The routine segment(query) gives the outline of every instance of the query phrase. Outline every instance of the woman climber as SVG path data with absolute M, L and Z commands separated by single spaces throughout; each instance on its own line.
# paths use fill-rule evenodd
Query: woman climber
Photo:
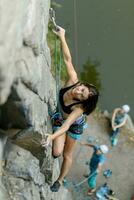
M 61 27 L 58 26 L 58 31 L 53 31 L 59 38 L 61 42 L 62 52 L 64 61 L 67 69 L 68 79 L 64 87 L 59 92 L 60 112 L 56 113 L 53 118 L 54 122 L 54 134 L 49 134 L 47 138 L 47 142 L 44 140 L 42 140 L 42 145 L 44 146 L 52 141 L 53 143 L 53 148 L 52 150 L 54 159 L 58 157 L 63 153 L 63 160 L 59 177 L 53 184 L 50 188 L 52 192 L 57 192 L 62 184 L 62 183 L 70 168 L 72 163 L 72 156 L 74 147 L 77 139 L 79 140 L 83 131 L 84 121 L 84 114 L 88 115 L 95 109 L 98 99 L 99 93 L 95 86 L 91 84 L 80 82 L 78 79 L 77 74 L 72 63 L 72 59 L 65 37 L 65 30 Z

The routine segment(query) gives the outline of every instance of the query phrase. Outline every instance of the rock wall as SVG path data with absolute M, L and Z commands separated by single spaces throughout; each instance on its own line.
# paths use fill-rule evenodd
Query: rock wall
M 0 3 L 0 200 L 40 200 L 59 199 L 57 200 L 71 199 L 71 197 L 67 190 L 62 188 L 60 192 L 56 194 L 51 193 L 49 187 L 52 182 L 59 175 L 59 165 L 58 161 L 53 159 L 51 155 L 51 145 L 48 149 L 43 149 L 40 144 L 42 137 L 42 135 L 51 130 L 50 120 L 48 114 L 48 109 L 55 109 L 55 83 L 51 75 L 50 58 L 50 54 L 46 39 L 49 14 L 50 0 L 26 0 L 20 1 L 16 0 L 12 1 L 8 0 L 1 0 Z

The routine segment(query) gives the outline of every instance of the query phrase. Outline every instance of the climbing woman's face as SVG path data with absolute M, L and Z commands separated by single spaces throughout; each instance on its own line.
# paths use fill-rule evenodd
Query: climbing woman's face
M 72 91 L 74 98 L 76 98 L 81 101 L 84 100 L 88 99 L 89 95 L 89 90 L 86 86 L 82 85 L 79 85 L 75 87 L 75 89 L 74 87 Z

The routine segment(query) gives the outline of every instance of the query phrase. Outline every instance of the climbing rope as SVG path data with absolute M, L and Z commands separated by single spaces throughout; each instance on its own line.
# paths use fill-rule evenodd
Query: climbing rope
M 55 73 L 56 79 L 55 77 L 56 81 L 56 95 L 57 109 L 59 112 L 59 91 L 60 87 L 61 73 L 62 59 L 62 51 L 60 47 L 60 51 L 59 62 L 58 61 L 58 53 L 57 48 L 58 50 L 57 38 L 55 38 L 55 54 L 54 52 L 55 56 L 53 57 L 55 57 L 54 61 L 55 69 Z
M 62 58 L 62 51 L 60 46 L 60 50 L 59 57 L 58 56 L 58 51 L 57 51 L 59 47 L 58 48 L 58 43 L 57 36 L 55 36 L 55 41 L 54 60 L 55 69 L 56 83 L 56 98 L 57 106 L 57 110 L 59 110 L 59 94 L 60 84 L 61 74 Z M 58 25 L 56 23 L 55 16 L 55 12 L 52 7 L 51 9 L 50 7 L 49 13 L 50 17 L 50 21 L 52 22 L 54 30 L 57 31 L 59 31 Z M 58 61 L 59 58 L 59 63 Z
M 74 39 L 75 53 L 75 64 L 78 68 L 78 36 L 77 38 L 78 34 L 78 30 L 77 23 L 78 25 L 77 20 L 77 0 L 73 0 L 74 15 Z
M 76 184 L 75 183 L 75 187 L 77 187 L 81 185 L 94 175 L 96 174 L 96 171 L 91 174 L 86 178 L 80 182 Z
M 96 171 L 91 174 L 86 178 L 78 183 L 73 183 L 74 187 L 77 187 L 81 185 L 94 175 L 96 174 Z M 65 184 L 68 182 L 65 178 L 64 180 Z M 65 186 L 65 185 L 64 184 L 64 186 Z

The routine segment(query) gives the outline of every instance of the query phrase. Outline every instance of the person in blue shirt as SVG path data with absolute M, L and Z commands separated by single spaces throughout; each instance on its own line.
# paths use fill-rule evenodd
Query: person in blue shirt
M 128 114 L 127 114 L 130 110 L 130 109 L 129 105 L 126 104 L 121 107 L 123 108 L 118 108 L 114 109 L 112 116 L 111 124 L 112 128 L 112 131 L 110 139 L 111 139 L 111 145 L 114 146 L 117 144 L 117 136 L 120 130 L 120 128 L 126 124 L 128 118 Z
M 86 143 L 81 143 L 81 145 L 83 145 L 93 148 L 93 152 L 92 156 L 90 160 L 89 166 L 90 172 L 88 180 L 88 184 L 89 188 L 87 195 L 92 195 L 94 191 L 95 193 L 96 187 L 96 181 L 97 175 L 100 171 L 102 166 L 104 163 L 106 159 L 104 153 L 105 155 L 108 151 L 108 147 L 105 145 L 101 145 L 99 146 Z

